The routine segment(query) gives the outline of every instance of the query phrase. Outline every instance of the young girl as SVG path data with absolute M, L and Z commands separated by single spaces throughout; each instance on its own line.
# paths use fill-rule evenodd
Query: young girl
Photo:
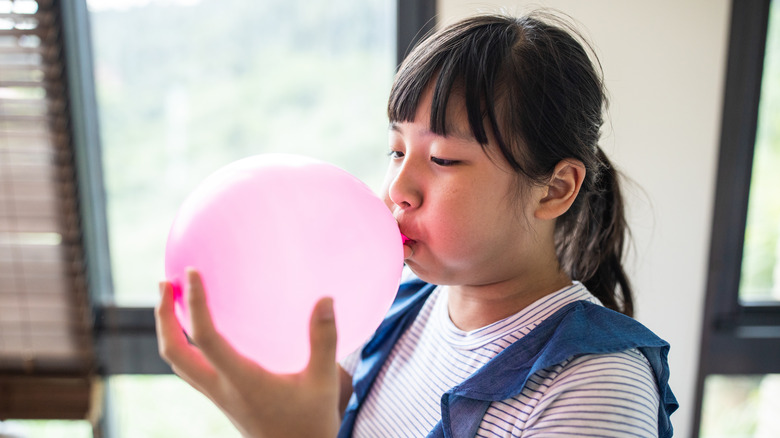
M 174 316 L 171 286 L 163 281 L 157 315 L 161 355 L 181 377 L 213 400 L 246 437 L 283 437 L 540 436 L 672 436 L 669 416 L 677 405 L 668 385 L 667 344 L 631 318 L 633 308 L 631 289 L 621 264 L 626 227 L 616 172 L 598 145 L 605 95 L 600 75 L 573 31 L 536 17 L 475 16 L 432 34 L 409 55 L 396 75 L 389 100 L 390 160 L 383 196 L 405 236 L 404 255 L 408 273 L 384 322 L 362 349 L 338 364 L 334 361 L 336 338 L 331 299 L 322 299 L 311 314 L 311 362 L 303 372 L 293 375 L 273 375 L 236 353 L 214 329 L 197 272 L 189 271 L 186 295 L 191 310 L 193 347 L 188 344 Z

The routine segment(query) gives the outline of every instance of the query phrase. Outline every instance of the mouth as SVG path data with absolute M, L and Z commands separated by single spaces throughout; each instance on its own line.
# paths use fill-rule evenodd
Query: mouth
M 405 245 L 411 245 L 417 242 L 413 239 L 409 237 L 402 232 L 401 235 L 402 239 L 402 243 Z
M 406 236 L 405 234 L 401 233 L 402 238 L 403 242 L 404 252 L 404 260 L 408 259 L 409 258 L 413 255 L 414 251 L 413 244 L 414 246 L 415 241 Z

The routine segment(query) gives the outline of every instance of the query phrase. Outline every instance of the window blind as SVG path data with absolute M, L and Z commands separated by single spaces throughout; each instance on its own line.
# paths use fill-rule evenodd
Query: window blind
M 50 0 L 0 0 L 0 419 L 70 419 L 85 418 L 90 407 L 94 358 L 91 330 L 91 312 L 87 295 L 72 144 L 70 140 L 66 82 L 57 2 Z

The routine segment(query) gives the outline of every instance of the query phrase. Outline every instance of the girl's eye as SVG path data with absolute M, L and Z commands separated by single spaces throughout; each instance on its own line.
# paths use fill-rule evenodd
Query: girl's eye
M 445 167 L 452 166 L 453 166 L 459 163 L 459 161 L 455 160 L 444 159 L 436 157 L 431 157 L 431 161 L 437 165 Z
M 396 159 L 404 157 L 404 153 L 400 151 L 392 150 L 388 153 L 388 156 L 394 159 Z

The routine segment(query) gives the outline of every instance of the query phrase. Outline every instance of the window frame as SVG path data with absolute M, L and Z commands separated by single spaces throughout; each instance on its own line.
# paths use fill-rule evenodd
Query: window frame
M 698 435 L 701 424 L 705 379 L 710 375 L 740 375 L 780 373 L 780 302 L 740 302 L 739 291 L 747 213 L 752 171 L 771 0 L 732 0 L 729 43 L 723 104 L 721 132 L 707 278 L 707 283 L 694 411 L 693 432 Z
M 85 0 L 62 0 L 62 23 L 70 84 L 70 98 L 73 103 L 73 118 L 72 127 L 77 165 L 77 176 L 80 193 L 80 210 L 88 272 L 88 282 L 93 309 L 93 330 L 95 337 L 98 374 L 104 376 L 119 374 L 171 374 L 171 369 L 158 355 L 153 308 L 121 306 L 113 304 L 113 284 L 111 271 L 106 203 L 98 122 L 98 111 L 94 80 L 89 15 Z M 398 64 L 412 46 L 434 26 L 436 0 L 397 0 L 396 15 L 396 41 Z
M 69 89 L 69 98 L 72 111 L 71 128 L 76 168 L 75 176 L 79 189 L 79 207 L 89 294 L 92 307 L 96 368 L 97 374 L 102 377 L 123 374 L 171 374 L 172 370 L 159 356 L 155 330 L 154 311 L 152 307 L 117 306 L 113 299 L 114 294 L 109 245 L 106 194 L 104 182 L 98 111 L 94 78 L 89 15 L 86 0 L 61 0 L 61 23 Z M 436 0 L 396 0 L 396 60 L 398 66 L 410 49 L 435 26 Z M 109 437 L 117 435 L 111 408 L 111 387 L 103 384 L 101 418 L 94 419 L 93 432 L 94 437 Z

